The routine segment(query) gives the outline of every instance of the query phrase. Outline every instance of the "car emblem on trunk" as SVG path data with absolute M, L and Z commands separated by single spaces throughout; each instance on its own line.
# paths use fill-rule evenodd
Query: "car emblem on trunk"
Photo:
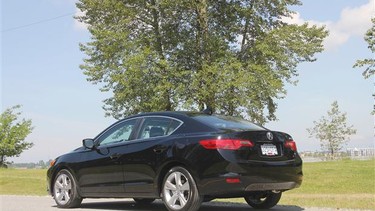
M 273 140 L 273 134 L 271 132 L 267 132 L 266 135 L 268 140 Z

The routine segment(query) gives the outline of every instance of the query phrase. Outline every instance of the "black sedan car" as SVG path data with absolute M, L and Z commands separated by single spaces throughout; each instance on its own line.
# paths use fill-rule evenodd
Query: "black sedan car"
M 116 122 L 93 139 L 83 139 L 83 146 L 69 153 L 60 156 L 53 161 L 47 173 L 48 188 L 49 192 L 54 198 L 58 207 L 64 208 L 79 207 L 83 198 L 133 198 L 136 203 L 147 204 L 161 198 L 167 209 L 173 211 L 198 210 L 202 202 L 209 201 L 216 198 L 224 198 L 243 197 L 250 206 L 263 209 L 270 208 L 276 205 L 280 199 L 282 192 L 299 187 L 302 181 L 302 161 L 297 152 L 296 144 L 290 135 L 282 132 L 271 131 L 265 128 L 241 119 L 226 116 L 189 112 L 160 112 L 135 115 Z

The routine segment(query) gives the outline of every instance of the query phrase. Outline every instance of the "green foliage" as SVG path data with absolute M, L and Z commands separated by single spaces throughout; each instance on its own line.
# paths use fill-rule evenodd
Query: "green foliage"
M 31 120 L 24 120 L 26 119 L 18 120 L 21 113 L 16 110 L 21 107 L 18 105 L 7 109 L 0 115 L 0 163 L 2 166 L 5 162 L 7 157 L 19 156 L 23 151 L 28 149 L 32 147 L 34 143 L 25 142 L 25 138 L 31 133 L 32 129 L 32 124 Z
M 366 79 L 374 75 L 375 73 L 375 57 L 371 58 L 367 58 L 362 60 L 357 60 L 353 67 L 355 68 L 358 67 L 366 67 L 365 71 L 362 73 L 363 75 Z M 368 47 L 371 51 L 373 56 L 375 52 L 375 18 L 372 18 L 371 20 L 373 25 L 372 26 L 366 33 L 364 38 L 365 40 L 368 44 Z M 372 114 L 375 114 L 375 104 L 373 108 Z M 373 95 L 374 99 L 375 97 L 375 92 Z
M 311 137 L 315 137 L 316 139 L 320 140 L 321 144 L 321 149 L 330 151 L 331 158 L 334 158 L 334 156 L 338 151 L 342 149 L 342 145 L 347 142 L 351 135 L 357 133 L 353 126 L 347 126 L 347 120 L 346 113 L 342 113 L 339 108 L 337 101 L 333 101 L 331 109 L 327 113 L 327 117 L 323 116 L 319 121 L 314 121 L 314 127 L 307 129 Z
M 289 16 L 294 12 L 289 9 L 291 5 L 301 5 L 299 0 L 279 0 L 271 1 L 235 0 L 231 1 L 219 0 L 105 0 L 80 0 L 76 6 L 86 14 L 76 18 L 87 25 L 92 37 L 91 41 L 80 45 L 81 49 L 87 56 L 81 67 L 89 82 L 102 84 L 101 91 L 113 92 L 113 96 L 105 100 L 104 108 L 107 114 L 117 118 L 144 111 L 187 109 L 202 109 L 205 103 L 219 113 L 246 117 L 260 123 L 276 119 L 275 114 L 277 106 L 275 100 L 286 96 L 285 83 L 295 83 L 294 77 L 297 76 L 297 64 L 314 61 L 314 54 L 323 50 L 322 42 L 328 32 L 322 27 L 303 25 L 288 25 L 280 21 L 281 16 Z
M 375 74 L 375 59 L 374 57 L 372 58 L 368 58 L 361 60 L 357 60 L 354 66 L 352 67 L 366 67 L 365 71 L 363 72 L 363 76 L 366 78 L 368 78 Z M 375 52 L 375 18 L 372 18 L 372 27 L 366 32 L 365 36 L 365 40 L 368 44 L 368 47 L 371 51 L 373 56 Z

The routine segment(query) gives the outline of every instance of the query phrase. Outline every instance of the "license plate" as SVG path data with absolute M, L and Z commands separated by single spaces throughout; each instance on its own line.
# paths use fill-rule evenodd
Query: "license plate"
M 278 155 L 278 152 L 276 146 L 273 144 L 263 144 L 262 146 L 261 144 L 261 149 L 262 155 L 270 156 L 274 156 Z

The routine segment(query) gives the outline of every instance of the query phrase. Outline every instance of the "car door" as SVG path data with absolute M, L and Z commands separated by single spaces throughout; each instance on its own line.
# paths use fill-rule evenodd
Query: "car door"
M 83 165 L 79 172 L 79 186 L 80 184 L 82 194 L 86 196 L 118 196 L 125 192 L 124 189 L 124 183 L 123 166 L 122 166 L 124 155 L 126 152 L 127 142 L 134 139 L 134 132 L 139 119 L 131 119 L 122 121 L 112 126 L 100 135 L 94 140 L 96 145 L 95 149 L 87 149 L 83 154 Z
M 139 128 L 137 139 L 132 141 L 128 144 L 126 156 L 125 155 L 123 164 L 124 168 L 125 191 L 129 193 L 143 193 L 146 195 L 154 192 L 154 180 L 156 177 L 156 170 L 161 161 L 166 157 L 167 150 L 170 145 L 168 140 L 170 140 L 169 135 L 173 133 L 182 123 L 181 121 L 173 118 L 159 116 L 155 117 L 144 117 L 142 123 Z

